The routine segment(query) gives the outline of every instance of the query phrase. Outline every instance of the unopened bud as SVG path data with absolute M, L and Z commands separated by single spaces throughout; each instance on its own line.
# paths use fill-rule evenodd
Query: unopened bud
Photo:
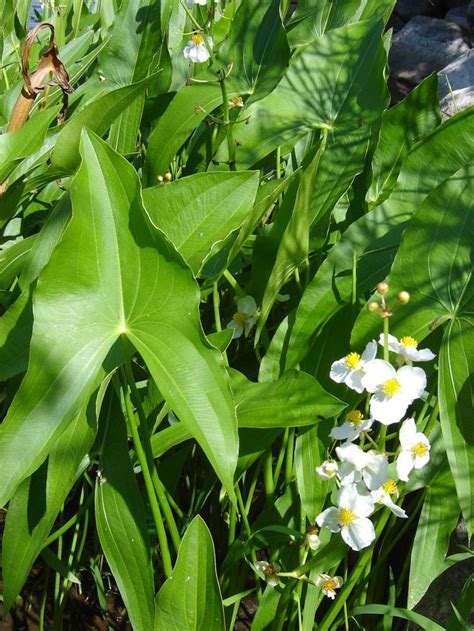
M 379 303 L 378 303 L 375 301 L 370 301 L 367 306 L 368 311 L 372 313 L 374 313 L 378 311 L 380 307 Z
M 162 175 L 158 175 L 157 177 L 157 181 L 160 183 L 161 183 L 165 180 L 164 179 Z
M 166 172 L 164 176 L 164 180 L 168 182 L 172 180 L 172 176 L 170 172 Z
M 379 282 L 377 286 L 377 292 L 382 295 L 386 295 L 388 293 L 389 289 L 389 285 L 385 282 Z
M 406 304 L 409 302 L 410 298 L 410 294 L 406 291 L 400 291 L 397 296 L 398 300 L 401 304 Z

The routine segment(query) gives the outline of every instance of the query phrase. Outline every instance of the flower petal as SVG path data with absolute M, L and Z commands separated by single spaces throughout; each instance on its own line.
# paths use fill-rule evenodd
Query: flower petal
M 410 451 L 402 451 L 398 457 L 396 463 L 397 474 L 399 479 L 403 481 L 408 481 L 410 472 L 414 467 L 414 457 Z
M 346 422 L 341 426 L 333 428 L 330 433 L 330 437 L 336 440 L 345 440 L 352 441 L 357 435 L 357 431 L 354 430 L 354 424 Z
M 324 527 L 328 528 L 331 532 L 336 533 L 340 531 L 339 516 L 338 509 L 334 507 L 330 507 L 319 514 L 316 518 L 316 522 L 320 527 Z
M 226 326 L 226 328 L 230 328 L 234 330 L 232 339 L 235 339 L 241 337 L 244 331 L 243 326 L 237 323 L 233 320 L 231 320 Z
M 375 340 L 371 340 L 367 345 L 361 356 L 361 358 L 364 362 L 368 362 L 369 361 L 374 360 L 377 354 L 377 344 Z
M 332 363 L 330 371 L 330 378 L 334 381 L 338 383 L 344 382 L 351 371 L 346 367 L 344 358 Z
M 347 526 L 343 526 L 341 530 L 341 535 L 343 539 L 353 550 L 358 551 L 369 546 L 375 538 L 375 531 L 372 523 L 368 518 L 364 517 L 363 518 L 357 519 L 352 522 Z
M 362 379 L 362 385 L 368 392 L 373 393 L 375 392 L 378 386 L 388 379 L 395 377 L 396 372 L 392 365 L 385 361 L 379 359 L 375 359 L 365 364 L 364 369 L 365 373 Z
M 383 392 L 379 391 L 372 396 L 370 402 L 370 413 L 373 418 L 383 424 L 388 425 L 398 422 L 403 418 L 411 401 L 407 400 L 404 396 L 396 395 L 388 398 Z
M 257 309 L 257 305 L 255 300 L 252 296 L 248 295 L 243 297 L 238 300 L 237 305 L 238 311 L 246 314 L 250 316 L 254 314 Z
M 350 372 L 345 380 L 346 385 L 353 390 L 359 393 L 363 392 L 364 388 L 362 384 L 362 378 L 364 373 L 360 370 L 355 370 Z
M 416 440 L 416 435 L 417 433 L 415 420 L 412 418 L 407 418 L 402 424 L 400 428 L 399 435 L 399 439 L 402 450 L 410 449 L 415 444 Z

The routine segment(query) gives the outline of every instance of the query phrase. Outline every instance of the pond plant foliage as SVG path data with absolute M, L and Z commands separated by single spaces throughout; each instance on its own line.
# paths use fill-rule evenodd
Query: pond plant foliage
M 285 0 L 46 0 L 33 8 L 35 28 L 31 32 L 31 0 L 1 0 L 0 5 L 1 98 L 0 113 L 0 386 L 0 504 L 3 510 L 2 591 L 4 616 L 28 594 L 33 567 L 40 628 L 69 629 L 73 596 L 86 590 L 112 626 L 105 592 L 116 588 L 133 631 L 232 631 L 247 602 L 255 611 L 246 625 L 253 630 L 405 629 L 409 621 L 428 631 L 445 627 L 414 610 L 434 580 L 450 567 L 473 556 L 468 547 L 450 547 L 450 536 L 460 519 L 472 535 L 474 480 L 473 369 L 474 354 L 472 248 L 474 241 L 474 107 L 441 122 L 435 74 L 428 77 L 402 101 L 389 108 L 387 57 L 394 0 L 298 0 L 296 7 Z M 474 588 L 469 579 L 453 604 L 447 630 L 466 629 Z

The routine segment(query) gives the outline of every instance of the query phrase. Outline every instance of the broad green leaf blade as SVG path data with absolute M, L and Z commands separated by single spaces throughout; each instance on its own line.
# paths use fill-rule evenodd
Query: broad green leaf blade
M 87 128 L 101 136 L 105 133 L 115 119 L 137 98 L 142 94 L 149 84 L 149 79 L 147 78 L 137 83 L 113 90 L 87 104 L 83 109 L 76 113 L 64 127 L 58 136 L 51 157 L 51 165 L 53 170 L 65 174 L 69 174 L 75 171 L 80 161 L 79 146 L 82 129 Z
M 167 630 L 172 631 L 225 631 L 222 601 L 216 572 L 214 546 L 211 535 L 204 521 L 197 515 L 188 527 L 181 543 L 176 564 L 171 575 L 162 586 L 156 597 L 155 631 Z
M 37 113 L 20 128 L 12 132 L 0 135 L 0 186 L 16 165 L 19 160 L 33 154 L 36 150 L 40 148 L 46 134 L 48 128 L 56 113 L 49 110 L 48 111 Z
M 381 615 L 394 617 L 403 619 L 414 623 L 420 627 L 425 631 L 444 631 L 444 628 L 430 619 L 422 615 L 409 610 L 385 605 L 372 604 L 356 608 L 352 610 L 351 614 L 355 616 L 360 615 Z
M 444 321 L 462 314 L 462 303 L 472 272 L 471 253 L 474 236 L 474 166 L 470 165 L 460 169 L 442 183 L 427 196 L 412 218 L 404 234 L 403 239 L 387 280 L 391 289 L 390 296 L 395 296 L 401 290 L 407 290 L 412 298 L 408 304 L 396 309 L 390 319 L 390 331 L 397 336 L 410 335 L 419 341 L 428 335 L 432 328 Z M 352 339 L 355 345 L 363 344 L 380 330 L 378 319 L 364 309 L 358 319 L 352 334 Z
M 95 517 L 100 543 L 118 586 L 133 627 L 137 631 L 150 631 L 154 623 L 154 585 L 150 543 L 148 538 L 145 509 L 142 502 L 129 454 L 125 420 L 122 415 L 116 397 L 111 395 L 106 403 L 106 409 L 101 422 L 106 423 L 102 442 L 100 459 L 101 479 L 97 481 L 95 495 Z
M 199 442 L 231 496 L 233 492 L 233 477 L 238 451 L 237 425 L 234 406 L 218 352 L 208 347 L 199 322 L 199 291 L 190 271 L 170 244 L 147 224 L 141 200 L 138 177 L 133 167 L 97 138 L 84 134 L 82 146 L 83 163 L 72 185 L 73 217 L 39 279 L 34 299 L 35 319 L 28 372 L 1 427 L 0 466 L 2 481 L 0 505 L 7 501 L 20 481 L 29 475 L 44 461 L 56 439 L 64 430 L 93 390 L 94 381 L 102 363 L 120 335 L 126 334 L 143 356 L 162 393 Z
M 24 265 L 36 238 L 36 235 L 32 235 L 14 243 L 6 244 L 0 249 L 0 288 L 5 290 L 9 288 L 15 277 L 19 275 Z
M 264 3 L 259 0 L 246 0 L 239 7 L 233 19 L 230 34 L 219 52 L 219 58 L 227 65 L 232 64 L 232 72 L 229 76 L 229 81 L 234 89 L 240 89 L 242 94 L 251 94 L 251 100 L 260 99 L 273 90 L 279 81 L 289 63 L 290 53 L 285 30 L 280 17 L 280 0 L 272 0 Z
M 469 532 L 472 536 L 474 529 L 474 428 L 472 421 L 472 413 L 474 398 L 474 320 L 471 307 L 471 317 L 462 316 L 449 323 L 443 337 L 439 360 L 439 379 L 438 383 L 440 407 L 440 418 L 444 442 L 460 505 Z
M 21 483 L 10 502 L 4 531 L 2 551 L 4 608 L 7 612 L 24 584 L 33 565 L 76 478 L 81 461 L 92 444 L 95 434 L 94 418 L 81 412 L 57 441 L 44 465 Z
M 236 384 L 233 378 L 233 387 L 236 404 L 239 427 L 267 428 L 312 425 L 320 418 L 332 418 L 342 412 L 346 404 L 324 390 L 314 378 L 303 372 L 294 370 L 286 373 L 277 381 L 265 383 L 254 383 L 245 379 L 240 383 Z
M 152 223 L 163 232 L 171 240 L 196 275 L 214 245 L 224 240 L 231 232 L 239 228 L 251 211 L 257 191 L 259 180 L 258 172 L 244 172 L 232 173 L 218 172 L 216 173 L 203 173 L 180 179 L 165 185 L 160 185 L 143 191 L 144 204 Z
M 349 25 L 329 32 L 316 40 L 298 54 L 280 83 L 268 96 L 246 108 L 241 116 L 249 117 L 248 124 L 236 126 L 234 135 L 238 145 L 236 158 L 237 164 L 243 167 L 249 167 L 265 157 L 278 146 L 291 148 L 299 138 L 312 129 L 323 128 L 354 131 L 361 127 L 367 127 L 377 120 L 387 103 L 386 87 L 383 75 L 386 55 L 382 43 L 382 24 L 368 21 Z
M 383 115 L 379 139 L 372 161 L 373 179 L 366 196 L 366 200 L 370 206 L 376 206 L 389 196 L 396 182 L 403 160 L 411 148 L 426 135 L 439 125 L 441 120 L 437 87 L 437 74 L 431 74 L 402 101 L 386 111 Z
M 11 377 L 22 372 L 26 371 L 28 364 L 28 355 L 33 323 L 33 318 L 31 297 L 29 291 L 24 291 L 10 307 L 0 319 L 0 380 L 5 381 Z
M 329 445 L 328 432 L 324 432 L 322 424 L 318 424 L 300 430 L 296 439 L 295 458 L 295 466 L 298 491 L 304 511 L 310 523 L 314 524 L 317 515 L 322 511 L 329 486 L 316 474 L 316 469 L 326 458 Z
M 412 610 L 438 575 L 448 550 L 449 538 L 452 531 L 456 526 L 459 514 L 459 508 L 454 481 L 449 468 L 445 474 L 436 476 L 433 482 L 429 484 L 418 523 L 411 554 L 407 607 Z

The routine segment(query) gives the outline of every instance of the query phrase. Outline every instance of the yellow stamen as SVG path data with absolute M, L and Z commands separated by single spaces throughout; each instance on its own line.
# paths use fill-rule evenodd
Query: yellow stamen
M 323 582 L 322 589 L 325 591 L 331 592 L 335 591 L 338 587 L 337 583 L 336 582 L 333 578 L 329 578 Z
M 390 495 L 398 494 L 398 487 L 396 483 L 393 479 L 388 479 L 383 485 L 383 489 Z
M 382 386 L 382 390 L 387 396 L 391 397 L 395 395 L 399 391 L 401 387 L 400 384 L 397 379 L 393 378 L 390 378 L 385 381 Z
M 196 33 L 192 35 L 192 40 L 195 45 L 199 45 L 203 43 L 203 37 L 200 33 Z
M 406 347 L 412 347 L 417 348 L 418 344 L 418 343 L 413 337 L 409 336 L 405 336 L 400 339 L 401 344 Z
M 424 456 L 427 452 L 428 451 L 428 447 L 425 443 L 421 442 L 419 442 L 412 447 L 411 450 L 414 455 L 420 457 Z
M 346 526 L 353 522 L 356 518 L 352 510 L 345 508 L 341 508 L 339 511 L 339 522 L 344 526 Z
M 358 410 L 353 410 L 349 412 L 348 412 L 345 417 L 346 421 L 352 423 L 357 427 L 360 425 L 364 417 L 362 413 Z
M 353 352 L 346 355 L 345 360 L 345 364 L 346 368 L 354 370 L 355 369 L 356 369 L 358 364 L 359 364 L 361 356 L 357 353 Z
M 243 107 L 243 99 L 239 96 L 235 96 L 230 98 L 230 104 L 236 107 Z
M 243 327 L 249 315 L 243 312 L 237 312 L 233 315 L 233 319 L 236 324 Z

